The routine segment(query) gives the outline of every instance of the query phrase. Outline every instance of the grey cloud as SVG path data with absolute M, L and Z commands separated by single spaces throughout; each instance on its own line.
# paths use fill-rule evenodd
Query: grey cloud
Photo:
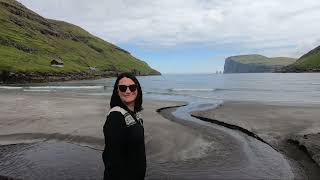
M 301 1 L 295 0 L 271 0 L 267 1 L 249 0 L 228 0 L 224 1 L 216 0 L 163 0 L 159 1 L 141 0 L 67 0 L 52 0 L 48 1 L 38 0 L 18 0 L 28 7 L 48 18 L 63 20 L 76 24 L 84 28 L 90 32 L 114 43 L 130 43 L 149 46 L 162 47 L 172 47 L 189 43 L 222 44 L 232 44 L 244 47 L 261 49 L 273 46 L 279 47 L 279 52 L 288 50 L 287 45 L 299 47 L 302 43 L 304 47 L 310 48 L 319 37 L 320 23 L 319 24 L 320 11 L 316 11 L 320 6 L 320 2 L 316 0 Z

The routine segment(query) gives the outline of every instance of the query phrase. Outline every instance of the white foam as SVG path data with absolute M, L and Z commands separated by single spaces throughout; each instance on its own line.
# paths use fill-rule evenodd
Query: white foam
M 200 91 L 207 92 L 214 91 L 217 89 L 190 89 L 192 88 L 188 89 L 181 89 L 173 88 L 169 90 L 174 91 Z
M 0 89 L 22 89 L 22 87 L 6 86 L 0 86 Z
M 36 86 L 32 87 L 27 87 L 30 89 L 100 89 L 105 87 L 103 86 Z
M 86 95 L 99 96 L 110 96 L 113 94 L 110 92 L 106 93 L 95 93 L 83 94 Z
M 53 90 L 39 89 L 25 89 L 22 91 L 27 92 L 51 92 L 55 90 Z

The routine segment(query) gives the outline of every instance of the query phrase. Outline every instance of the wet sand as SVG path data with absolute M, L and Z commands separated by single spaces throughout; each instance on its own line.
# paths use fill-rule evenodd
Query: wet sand
M 33 177 L 21 172 L 21 167 L 31 163 L 35 169 L 39 169 L 37 176 L 43 179 L 79 179 L 79 175 L 83 179 L 101 179 L 103 174 L 103 164 L 100 158 L 104 143 L 102 128 L 104 123 L 109 100 L 108 97 L 82 96 L 78 95 L 42 94 L 38 95 L 30 94 L 0 94 L 0 147 L 0 158 L 7 160 L 1 161 L 0 166 L 6 166 L 2 163 L 10 164 L 6 174 L 0 171 L 1 175 L 17 178 L 27 179 Z M 165 107 L 178 106 L 185 103 L 162 101 L 149 101 L 144 101 L 144 109 L 143 114 L 144 118 L 147 158 L 148 165 L 146 179 L 235 179 L 293 179 L 292 170 L 296 170 L 294 164 L 291 168 L 281 154 L 275 151 L 268 145 L 246 135 L 225 128 L 209 126 L 186 122 L 170 116 L 172 109 L 162 111 L 163 117 L 156 110 Z M 48 173 L 52 168 L 50 160 L 60 159 L 62 164 L 56 163 L 55 166 L 68 166 L 73 174 L 68 171 L 54 172 L 55 176 L 49 177 Z M 77 159 L 75 155 L 84 154 L 92 154 L 89 159 Z M 91 176 L 82 177 L 82 170 L 87 170 Z M 303 173 L 295 173 L 296 177 L 304 178 Z M 86 169 L 88 162 L 90 167 L 94 166 L 94 170 Z M 21 160 L 26 162 L 21 164 Z M 55 155 L 50 158 L 51 154 Z
M 40 94 L 41 95 L 27 94 L 0 94 L 0 146 L 8 145 L 9 153 L 4 150 L 1 152 L 0 156 L 16 156 L 10 152 L 10 145 L 15 144 L 34 144 L 54 141 L 59 143 L 51 146 L 59 146 L 60 142 L 71 143 L 94 149 L 101 155 L 104 145 L 104 140 L 102 128 L 105 121 L 105 115 L 108 109 L 109 97 L 102 98 L 93 96 Z M 156 112 L 157 109 L 168 106 L 175 106 L 183 104 L 178 102 L 160 101 L 147 101 L 143 103 L 145 109 L 143 113 L 145 124 L 145 133 L 146 151 L 149 162 L 164 162 L 182 160 L 200 156 L 209 144 L 202 136 L 200 132 L 192 131 L 181 125 L 169 121 Z M 10 174 L 0 174 L 17 178 L 27 178 L 23 174 L 10 171 Z M 96 175 L 97 179 L 101 179 L 103 172 L 103 168 L 99 168 L 101 173 Z M 10 158 L 5 157 L 9 164 L 13 164 L 13 168 L 17 168 L 14 164 L 10 162 Z M 96 162 L 101 167 L 102 160 Z M 67 175 L 62 177 L 69 179 Z M 19 151 L 18 155 L 24 153 Z M 50 159 L 41 159 L 41 161 L 46 160 Z M 150 175 L 153 172 L 148 171 Z M 78 177 L 73 178 L 78 180 Z
M 192 116 L 197 117 L 203 120 L 218 124 L 241 131 L 246 131 L 253 134 L 287 156 L 293 164 L 297 164 L 306 175 L 311 179 L 318 179 L 320 176 L 320 113 L 320 105 L 290 104 L 283 104 L 279 105 L 270 103 L 250 102 L 242 102 L 230 101 L 224 103 L 220 106 L 218 108 L 205 111 L 193 112 Z
M 24 143 L 31 143 L 52 140 L 58 140 L 88 146 L 95 149 L 102 150 L 104 147 L 104 140 L 102 128 L 105 121 L 105 115 L 109 106 L 109 97 L 104 98 L 91 96 L 59 95 L 6 95 L 0 94 L 0 113 L 1 117 L 0 124 L 0 145 Z M 185 152 L 190 156 L 197 156 L 197 152 L 193 152 L 194 149 L 186 150 L 186 147 L 196 147 L 207 143 L 202 137 L 200 132 L 192 131 L 185 127 L 176 123 L 172 123 L 157 113 L 156 110 L 167 106 L 175 106 L 184 104 L 184 103 L 164 101 L 146 101 L 144 105 L 143 115 L 145 123 L 145 140 L 147 148 L 147 153 L 151 158 L 156 157 L 164 161 L 181 158 L 175 153 L 181 151 Z M 149 147 L 152 142 L 157 142 L 151 147 Z

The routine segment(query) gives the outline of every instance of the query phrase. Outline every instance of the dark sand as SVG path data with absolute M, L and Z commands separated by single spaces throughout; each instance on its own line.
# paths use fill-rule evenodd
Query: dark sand
M 295 171 L 304 171 L 307 176 L 311 179 L 319 179 L 320 175 L 320 117 L 320 105 L 303 105 L 299 104 L 289 105 L 284 105 L 267 104 L 256 102 L 226 102 L 215 109 L 198 112 L 193 112 L 192 115 L 201 119 L 242 131 L 245 130 L 255 135 L 288 157 L 292 164 L 298 165 Z
M 101 179 L 103 172 L 103 165 L 100 157 L 104 144 L 102 129 L 105 119 L 109 98 L 86 96 L 41 94 L 41 95 L 24 94 L 20 95 L 10 94 L 0 94 L 0 140 L 1 150 L 0 158 L 6 159 L 8 164 L 12 164 L 13 172 L 6 174 L 0 174 L 11 177 L 28 179 L 32 174 L 27 177 L 19 163 L 19 158 L 26 159 L 36 168 L 40 169 L 37 175 L 43 179 L 92 179 L 92 177 L 84 177 L 80 175 L 86 171 L 82 168 L 73 169 L 79 165 L 84 166 L 86 162 L 96 164 L 93 168 L 96 175 L 96 179 Z M 177 119 L 171 116 L 171 110 L 163 111 L 163 115 L 171 119 L 171 121 L 160 115 L 156 110 L 164 107 L 175 106 L 184 104 L 179 102 L 145 101 L 143 114 L 145 125 L 145 131 L 147 158 L 148 165 L 146 179 L 269 179 L 293 179 L 293 175 L 302 178 L 306 177 L 294 163 L 291 168 L 283 156 L 268 145 L 246 135 L 225 128 L 206 125 L 189 122 Z M 48 173 L 42 173 L 50 170 L 51 160 L 45 156 L 53 154 L 67 162 L 62 161 L 64 166 L 71 168 L 74 174 L 69 175 L 69 171 L 61 173 L 57 172 L 55 176 L 48 177 Z M 79 160 L 69 158 L 80 152 L 91 153 L 92 158 Z M 30 145 L 31 149 L 21 152 L 21 143 Z M 44 156 L 35 158 L 34 154 L 35 150 Z M 64 151 L 64 147 L 70 147 L 68 151 Z M 32 144 L 39 144 L 36 149 Z M 11 150 L 17 148 L 17 153 Z

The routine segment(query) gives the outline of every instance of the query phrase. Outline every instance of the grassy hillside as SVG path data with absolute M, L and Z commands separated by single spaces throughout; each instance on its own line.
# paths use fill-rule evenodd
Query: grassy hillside
M 279 57 L 269 58 L 261 55 L 255 54 L 251 55 L 246 55 L 234 56 L 230 57 L 231 60 L 236 61 L 243 64 L 252 64 L 269 65 L 280 65 L 285 66 L 294 63 L 296 59 L 292 58 L 284 57 Z
M 18 2 L 13 0 L 0 0 L 0 71 L 23 72 L 37 72 L 42 73 L 46 72 L 53 73 L 60 73 L 81 72 L 86 71 L 91 67 L 95 67 L 101 71 L 132 71 L 139 72 L 143 74 L 158 74 L 158 72 L 149 67 L 146 63 L 134 57 L 124 50 L 116 46 L 90 34 L 78 26 L 65 22 L 54 20 L 44 18 L 28 9 Z M 64 62 L 64 68 L 51 67 L 50 62 L 57 58 Z
M 299 71 L 315 71 L 319 72 L 320 70 L 320 46 L 317 47 L 304 55 L 297 60 L 292 66 L 295 69 Z

